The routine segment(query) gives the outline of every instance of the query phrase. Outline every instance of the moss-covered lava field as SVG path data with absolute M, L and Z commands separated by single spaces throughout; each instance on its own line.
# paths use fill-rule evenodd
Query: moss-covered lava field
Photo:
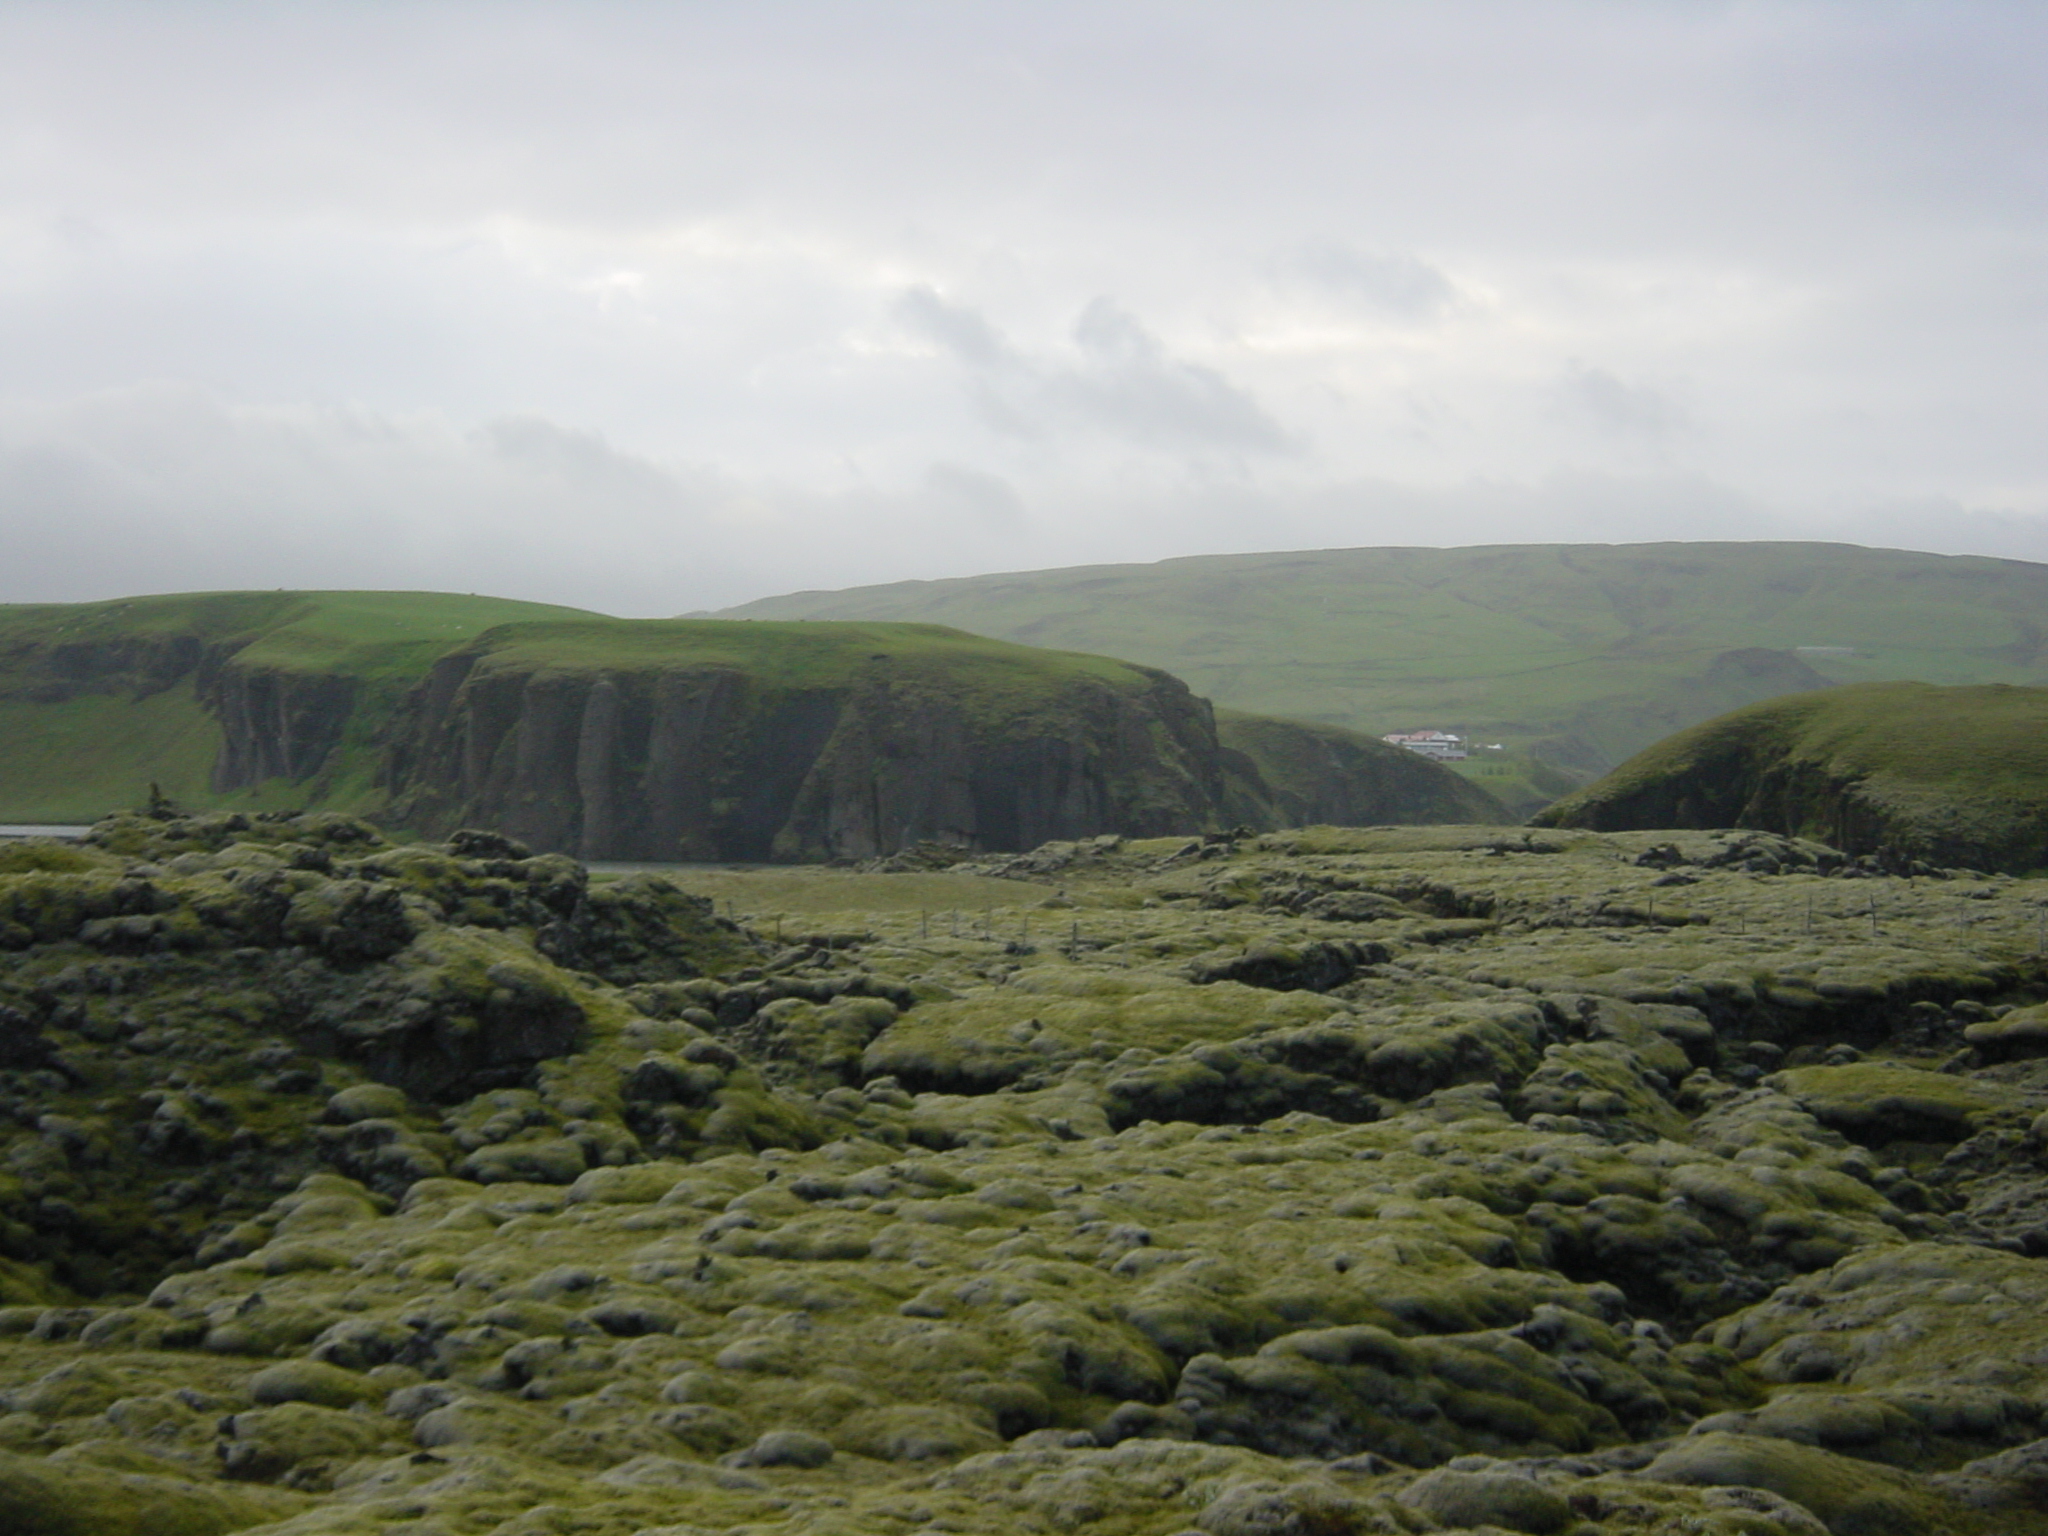
M 224 816 L 104 821 L 85 844 L 0 843 L 0 1528 L 33 1536 L 652 1536 L 994 1533 L 1249 1536 L 1446 1532 L 1772 1536 L 2048 1533 L 2048 885 L 1963 871 L 1875 866 L 1775 835 L 1389 828 L 1062 845 L 965 864 L 919 849 L 864 870 L 600 872 L 481 833 L 401 847 L 346 817 Z

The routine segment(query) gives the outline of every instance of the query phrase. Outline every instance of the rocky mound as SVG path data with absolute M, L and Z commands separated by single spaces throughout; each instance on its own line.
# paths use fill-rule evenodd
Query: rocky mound
M 542 849 L 606 859 L 759 861 L 874 857 L 922 840 L 1020 852 L 1048 839 L 1290 825 L 1304 815 L 1374 822 L 1503 815 L 1488 795 L 1380 743 L 1275 721 L 1239 727 L 1243 750 L 1223 746 L 1211 708 L 1168 674 L 1103 658 L 1039 650 L 920 625 L 613 620 L 526 605 L 425 594 L 273 593 L 0 611 L 0 813 L 28 821 L 90 820 L 112 805 L 137 804 L 152 781 L 180 803 L 248 810 L 286 804 L 360 814 L 435 837 L 461 825 L 493 825 Z
M 2019 872 L 2048 865 L 2048 689 L 1888 683 L 1858 685 L 1777 700 L 1726 714 L 1641 752 L 1606 777 L 1538 814 L 1537 825 L 1599 829 L 1746 827 L 1821 840 L 1850 853 L 1903 861 Z
M 2027 888 L 2002 878 L 1898 879 L 1784 837 L 1337 832 L 1041 849 L 1013 908 L 961 931 L 906 902 L 773 946 L 662 881 L 591 882 L 579 866 L 483 835 L 397 848 L 343 818 L 115 820 L 81 847 L 25 843 L 2 851 L 0 1225 L 12 1305 L 0 1307 L 0 1516 L 26 1532 L 699 1536 L 701 1532 L 1556 1533 L 1584 1536 L 2044 1533 L 2048 1444 L 2048 987 Z

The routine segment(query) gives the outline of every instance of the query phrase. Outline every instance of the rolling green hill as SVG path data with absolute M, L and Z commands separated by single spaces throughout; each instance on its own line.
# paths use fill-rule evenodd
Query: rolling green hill
M 1910 682 L 1865 684 L 1773 700 L 1729 713 L 1660 742 L 1537 817 L 1539 824 L 1600 830 L 1744 827 L 1815 839 L 1850 852 L 2020 873 L 2048 866 L 2048 689 L 1999 685 L 1942 687 Z
M 1281 721 L 1255 722 L 1226 745 L 1210 706 L 1165 672 L 1103 657 L 1028 647 L 928 624 L 629 620 L 534 604 L 436 594 L 272 592 L 145 598 L 115 603 L 0 608 L 0 821 L 77 822 L 140 803 L 153 782 L 176 803 L 199 809 L 321 808 L 354 812 L 426 833 L 475 824 L 592 858 L 760 860 L 874 856 L 924 838 L 1004 850 L 1110 831 L 1136 836 L 1289 824 L 1305 815 L 1366 821 L 1505 820 L 1503 807 L 1453 775 L 1382 743 Z
M 2048 683 L 2048 565 L 1813 543 L 1754 542 L 1358 549 L 1202 557 L 789 594 L 728 610 L 730 617 L 902 619 L 944 623 L 999 638 L 1100 652 L 1167 668 L 1224 706 L 1377 733 L 1423 728 L 1452 729 L 1506 749 L 1467 768 L 1495 791 L 1533 806 L 1607 769 L 1669 733 L 1752 701 L 1831 685 L 1902 678 L 1934 683 Z
M 88 604 L 0 605 L 0 821 L 84 822 L 137 803 L 152 780 L 180 804 L 258 809 L 317 801 L 339 809 L 365 809 L 378 797 L 361 762 L 375 726 L 444 651 L 497 625 L 520 620 L 592 617 L 581 610 L 489 597 L 417 592 L 277 592 L 183 593 Z M 352 749 L 317 767 L 315 783 L 300 771 L 308 754 L 336 744 L 280 717 L 274 733 L 297 749 L 282 773 L 242 773 L 230 746 L 243 693 L 232 685 L 252 677 L 283 677 L 347 703 L 339 727 Z

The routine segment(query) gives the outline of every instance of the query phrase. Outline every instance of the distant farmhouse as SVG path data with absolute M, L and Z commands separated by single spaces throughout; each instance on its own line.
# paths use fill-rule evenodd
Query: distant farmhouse
M 1457 735 L 1435 730 L 1425 730 L 1405 733 L 1391 733 L 1382 737 L 1384 741 L 1436 760 L 1451 761 L 1465 760 L 1469 756 L 1465 740 Z

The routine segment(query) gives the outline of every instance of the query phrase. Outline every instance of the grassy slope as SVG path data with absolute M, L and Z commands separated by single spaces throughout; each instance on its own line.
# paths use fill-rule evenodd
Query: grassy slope
M 897 687 L 944 681 L 948 692 L 972 709 L 996 710 L 999 725 L 1033 725 L 1038 709 L 1058 704 L 1069 683 L 1086 677 L 1131 692 L 1151 686 L 1151 679 L 1132 665 L 1106 657 L 1024 647 L 933 624 L 883 623 L 735 622 L 714 620 L 585 620 L 562 623 L 517 623 L 493 629 L 474 642 L 486 668 L 588 670 L 688 666 L 729 667 L 748 672 L 772 688 L 799 689 L 843 687 L 885 659 Z
M 1753 779 L 1768 773 L 1852 795 L 1910 840 L 1974 841 L 2003 864 L 2048 833 L 2048 689 L 1998 685 L 1944 687 L 1906 682 L 1868 684 L 1774 700 L 1727 714 L 1657 744 L 1543 814 L 1547 824 L 1609 828 L 1687 824 L 1671 818 L 1669 807 L 1687 800 L 1725 810 L 1727 800 L 1718 787 L 1739 771 Z
M 732 616 L 921 619 L 1024 642 L 1107 652 L 1169 669 L 1224 706 L 1381 732 L 1430 726 L 1460 728 L 1519 748 L 1569 734 L 1610 765 L 1680 726 L 1746 701 L 1738 683 L 1701 684 L 1716 655 L 1743 648 L 1849 647 L 1853 655 L 1802 654 L 1822 680 L 1844 683 L 1899 678 L 1941 683 L 2048 682 L 2041 614 L 2048 613 L 2048 565 L 1927 555 L 1828 543 L 1665 544 L 1342 550 L 1210 557 L 912 583 L 772 598 L 729 611 Z M 1575 750 L 1552 740 L 1551 756 Z
M 1338 769 L 1378 806 L 1374 820 L 1398 819 L 1434 823 L 1501 823 L 1514 819 L 1507 808 L 1481 784 L 1466 780 L 1407 750 L 1342 728 L 1218 710 L 1218 730 L 1223 744 L 1250 757 L 1268 784 L 1284 800 L 1291 797 L 1303 808 L 1302 821 L 1352 821 L 1353 816 L 1332 816 L 1317 787 L 1327 786 Z
M 583 616 L 580 610 L 487 597 L 407 592 L 234 592 L 159 596 L 78 605 L 0 605 L 0 821 L 84 821 L 140 802 L 151 779 L 184 805 L 266 808 L 304 802 L 306 789 L 277 783 L 229 796 L 210 792 L 207 779 L 222 741 L 219 727 L 201 705 L 189 676 L 167 690 L 87 692 L 54 704 L 27 697 L 54 675 L 53 652 L 61 647 L 191 639 L 208 646 L 235 646 L 239 665 L 312 673 L 347 672 L 377 691 L 406 687 L 436 655 L 496 624 L 552 616 Z M 349 766 L 340 778 L 321 787 L 326 803 L 350 807 L 369 794 L 368 775 Z
M 52 705 L 0 699 L 0 822 L 88 822 L 112 810 L 141 804 L 152 779 L 178 803 L 211 803 L 206 781 L 221 744 L 220 729 L 185 688 L 137 700 L 125 696 L 92 695 Z

